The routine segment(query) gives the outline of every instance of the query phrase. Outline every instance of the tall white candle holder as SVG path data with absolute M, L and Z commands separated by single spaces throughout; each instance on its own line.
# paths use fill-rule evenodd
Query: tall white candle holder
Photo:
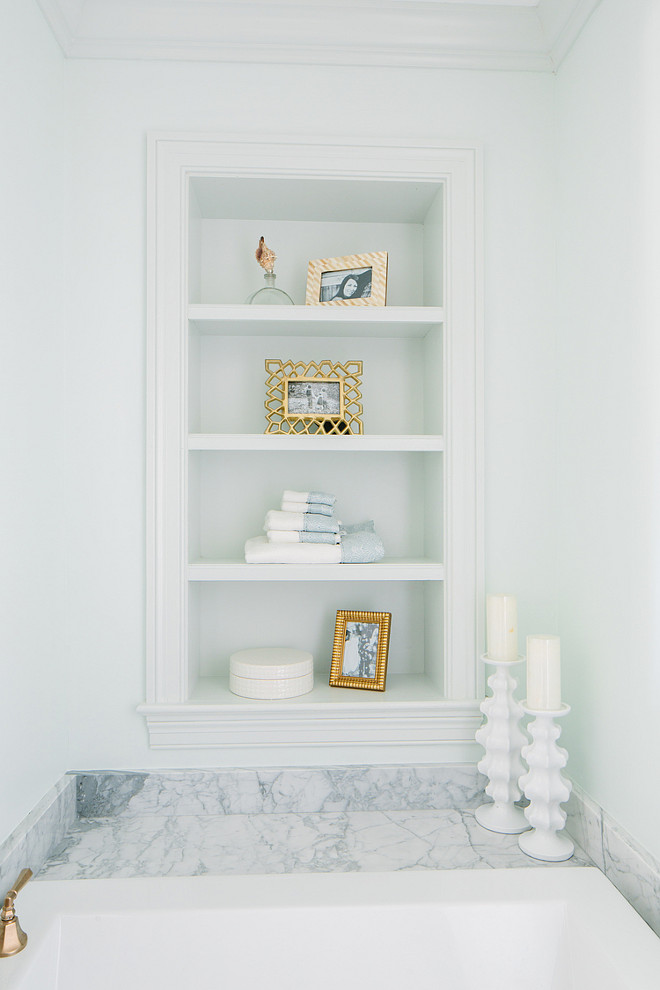
M 572 785 L 560 772 L 568 760 L 568 752 L 556 744 L 562 729 L 554 721 L 568 714 L 570 706 L 563 704 L 559 709 L 552 711 L 535 710 L 527 707 L 523 701 L 523 711 L 534 718 L 528 727 L 533 742 L 523 748 L 522 755 L 529 767 L 529 771 L 520 777 L 519 784 L 530 803 L 524 813 L 532 829 L 519 837 L 519 846 L 523 852 L 535 859 L 551 862 L 560 862 L 568 859 L 574 854 L 574 844 L 568 836 L 557 834 L 563 830 L 567 815 L 559 806 L 570 797 Z
M 478 769 L 490 779 L 484 791 L 492 798 L 494 803 L 484 804 L 476 810 L 475 817 L 478 823 L 488 830 L 506 834 L 518 834 L 530 828 L 522 810 L 514 804 L 522 795 L 518 785 L 519 778 L 524 769 L 521 759 L 521 750 L 527 739 L 519 724 L 523 711 L 522 705 L 513 696 L 517 683 L 509 670 L 525 662 L 524 656 L 512 661 L 494 660 L 486 654 L 481 657 L 482 661 L 494 667 L 495 671 L 487 680 L 493 694 L 482 702 L 480 709 L 486 716 L 487 720 L 477 731 L 475 737 L 477 742 L 485 748 L 486 754 L 478 764 Z

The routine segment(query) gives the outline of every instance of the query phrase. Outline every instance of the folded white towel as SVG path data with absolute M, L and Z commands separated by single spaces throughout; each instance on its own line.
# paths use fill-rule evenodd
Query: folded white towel
M 333 513 L 333 508 L 329 505 L 322 503 L 300 503 L 283 500 L 281 504 L 281 510 L 291 512 L 300 512 L 301 510 L 309 514 L 323 515 L 330 517 Z
M 339 533 L 339 524 L 330 518 L 322 515 L 315 515 L 310 513 L 269 510 L 266 515 L 264 529 L 266 531 L 274 530 L 281 531 L 314 532 L 322 532 Z
M 286 531 L 268 530 L 266 535 L 269 541 L 275 543 L 306 543 L 327 544 L 334 545 L 340 542 L 339 534 L 331 533 L 312 533 L 292 531 Z
M 283 500 L 288 502 L 305 503 L 313 502 L 326 504 L 332 506 L 336 500 L 336 496 L 332 494 L 318 491 L 304 492 L 285 490 L 283 493 Z
M 245 544 L 245 563 L 341 563 L 341 547 L 337 545 L 309 544 L 281 544 L 269 542 L 265 537 L 256 537 L 247 540 Z

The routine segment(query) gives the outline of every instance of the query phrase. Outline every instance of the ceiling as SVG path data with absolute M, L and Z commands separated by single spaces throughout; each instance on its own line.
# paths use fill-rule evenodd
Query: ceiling
M 277 63 L 431 67 L 555 71 L 600 0 L 350 0 L 37 0 L 67 58 L 164 59 Z

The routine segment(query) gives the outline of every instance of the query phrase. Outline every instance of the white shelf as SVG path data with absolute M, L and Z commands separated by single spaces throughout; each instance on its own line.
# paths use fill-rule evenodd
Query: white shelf
M 370 336 L 416 338 L 425 337 L 431 327 L 444 323 L 444 309 L 440 307 L 350 307 L 336 306 L 260 306 L 213 304 L 189 304 L 187 317 L 196 331 L 203 334 L 229 335 L 246 334 L 258 336 L 317 336 L 350 337 Z
M 438 434 L 418 435 L 344 435 L 340 436 L 320 434 L 315 435 L 237 434 L 200 433 L 188 435 L 188 449 L 192 451 L 297 451 L 309 453 L 318 451 L 365 452 L 442 452 L 444 448 L 444 437 Z
M 330 687 L 328 683 L 328 669 L 315 669 L 315 685 L 312 691 L 305 695 L 290 699 L 273 701 L 257 701 L 235 695 L 229 690 L 228 676 L 199 678 L 189 698 L 188 705 L 208 705 L 232 708 L 239 707 L 257 712 L 265 709 L 288 710 L 303 707 L 345 706 L 351 708 L 381 704 L 394 705 L 426 704 L 431 703 L 446 704 L 442 690 L 423 674 L 391 674 L 386 678 L 386 692 Z
M 197 560 L 188 565 L 188 581 L 242 581 L 246 582 L 265 581 L 444 581 L 444 565 L 439 562 L 421 558 L 411 558 L 391 559 L 385 558 L 377 564 L 248 564 L 241 560 L 223 560 L 217 561 Z

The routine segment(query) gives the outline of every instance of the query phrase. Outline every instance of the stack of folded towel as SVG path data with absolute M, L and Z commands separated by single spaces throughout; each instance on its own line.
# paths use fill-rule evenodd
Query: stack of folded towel
M 373 522 L 344 528 L 334 517 L 335 495 L 317 491 L 303 492 L 284 490 L 280 509 L 267 511 L 264 526 L 266 536 L 249 539 L 245 545 L 245 559 L 247 563 L 365 563 L 380 560 L 385 553 L 382 543 L 373 530 Z
M 340 538 L 340 525 L 333 515 L 336 498 L 332 494 L 316 491 L 304 492 L 284 490 L 280 509 L 267 511 L 264 527 L 267 536 L 248 540 L 245 549 L 246 562 L 261 563 L 341 563 Z
M 337 545 L 339 541 L 339 523 L 334 519 L 333 509 L 336 499 L 334 495 L 322 492 L 303 492 L 284 490 L 280 510 L 272 510 L 267 513 L 264 527 L 269 543 L 303 543 Z

